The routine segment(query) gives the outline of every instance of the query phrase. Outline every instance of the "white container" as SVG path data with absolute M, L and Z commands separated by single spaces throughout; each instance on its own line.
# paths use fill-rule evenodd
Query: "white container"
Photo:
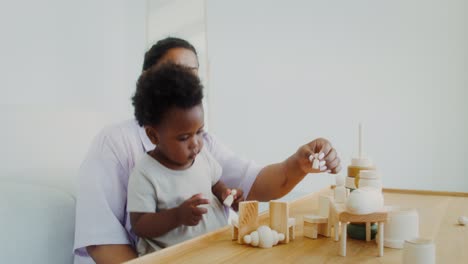
M 435 246 L 432 240 L 428 239 L 420 238 L 411 238 L 413 239 L 406 240 L 404 244 L 403 252 L 402 257 L 402 264 L 435 264 Z
M 381 178 L 380 174 L 375 170 L 361 170 L 359 173 L 359 178 L 362 179 L 374 179 Z
M 361 157 L 357 158 L 352 158 L 351 163 L 352 166 L 365 167 L 372 167 L 373 164 L 371 159 L 369 158 L 364 157 Z
M 388 216 L 384 231 L 384 247 L 395 248 L 402 249 L 406 240 L 419 236 L 419 217 L 418 213 L 416 209 L 407 209 L 405 208 L 401 209 L 397 207 L 391 207 L 388 211 Z
M 380 178 L 369 179 L 365 178 L 360 178 L 359 181 L 359 188 L 367 187 L 371 187 L 376 189 L 380 191 L 382 191 L 382 182 Z
M 384 201 L 382 193 L 378 191 L 374 188 L 369 188 L 365 187 L 363 188 L 357 189 L 350 193 L 347 200 L 345 205 L 346 207 L 346 211 L 353 214 L 366 214 L 383 211 L 384 207 Z

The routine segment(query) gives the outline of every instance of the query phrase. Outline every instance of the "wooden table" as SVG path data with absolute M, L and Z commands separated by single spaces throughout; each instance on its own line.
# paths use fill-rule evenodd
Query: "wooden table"
M 238 244 L 231 240 L 231 227 L 229 226 L 182 243 L 128 262 L 132 264 L 167 263 L 284 263 L 401 263 L 402 251 L 398 249 L 384 248 L 384 257 L 378 257 L 375 241 L 368 242 L 348 239 L 347 256 L 343 257 L 339 256 L 339 242 L 335 242 L 332 238 L 320 237 L 315 240 L 303 237 L 303 215 L 311 214 L 318 209 L 318 195 L 327 193 L 331 190 L 327 188 L 319 192 L 311 194 L 290 203 L 290 216 L 296 217 L 296 239 L 288 244 L 279 245 L 269 249 L 264 249 Z M 420 236 L 433 239 L 435 243 L 437 263 L 468 263 L 468 226 L 457 225 L 457 220 L 460 215 L 468 215 L 468 193 L 456 193 L 396 190 L 384 190 L 385 205 L 397 205 L 418 210 L 420 221 Z M 268 213 L 262 213 L 260 224 L 268 224 Z

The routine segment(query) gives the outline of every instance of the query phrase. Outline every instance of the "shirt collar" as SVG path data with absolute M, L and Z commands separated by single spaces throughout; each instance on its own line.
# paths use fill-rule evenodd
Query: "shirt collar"
M 138 130 L 145 152 L 147 152 L 154 149 L 156 147 L 151 141 L 148 137 L 144 128 L 144 127 L 138 125 Z

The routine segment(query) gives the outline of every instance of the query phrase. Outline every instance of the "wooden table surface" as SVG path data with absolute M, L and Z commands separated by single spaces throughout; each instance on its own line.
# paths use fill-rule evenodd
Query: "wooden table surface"
M 128 262 L 132 264 L 169 263 L 255 263 L 263 264 L 276 263 L 401 263 L 402 250 L 398 249 L 384 248 L 384 257 L 378 257 L 377 245 L 374 240 L 369 242 L 347 239 L 347 257 L 338 256 L 339 242 L 335 242 L 332 238 L 320 237 L 315 240 L 303 237 L 303 216 L 318 211 L 318 195 L 329 193 L 331 189 L 325 189 L 319 192 L 311 194 L 290 203 L 290 217 L 296 217 L 296 239 L 288 244 L 282 244 L 269 249 L 256 248 L 245 245 L 240 245 L 231 240 L 231 227 L 229 226 L 182 243 Z M 407 208 L 416 208 L 419 214 L 420 224 L 420 236 L 433 239 L 436 246 L 436 255 L 437 263 L 468 263 L 468 226 L 457 225 L 457 220 L 460 215 L 468 216 L 468 194 L 460 193 L 453 195 L 449 193 L 423 192 L 417 193 L 394 190 L 384 191 L 385 205 L 395 205 Z M 268 224 L 268 213 L 262 213 L 260 224 Z

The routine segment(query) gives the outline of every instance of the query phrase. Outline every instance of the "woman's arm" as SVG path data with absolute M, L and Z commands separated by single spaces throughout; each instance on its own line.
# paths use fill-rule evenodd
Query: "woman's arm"
M 259 173 L 247 197 L 247 200 L 252 200 L 267 201 L 280 198 L 288 193 L 309 173 L 317 173 L 322 171 L 312 169 L 309 156 L 314 153 L 324 153 L 324 157 L 326 169 L 333 173 L 338 173 L 341 169 L 340 160 L 337 156 L 336 150 L 332 147 L 328 140 L 319 138 L 301 147 L 295 153 L 283 162 L 269 165 L 263 168 Z
M 117 264 L 137 258 L 137 254 L 133 248 L 129 245 L 119 244 L 112 245 L 97 245 L 85 247 L 88 253 L 97 264 Z

